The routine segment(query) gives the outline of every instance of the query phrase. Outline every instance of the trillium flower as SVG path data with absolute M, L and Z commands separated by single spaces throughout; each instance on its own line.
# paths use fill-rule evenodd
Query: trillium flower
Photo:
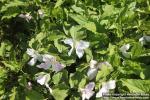
M 95 86 L 95 83 L 94 82 L 90 82 L 90 83 L 86 85 L 84 89 L 81 89 L 82 99 L 83 100 L 88 99 L 88 100 L 93 96 L 94 92 L 93 90 Z
M 28 14 L 20 14 L 19 17 L 24 19 L 28 22 L 32 19 L 32 15 L 31 17 L 30 13 L 26 13 Z
M 44 85 L 49 89 L 50 93 L 52 93 L 52 89 L 49 87 L 48 83 L 50 79 L 50 75 L 48 74 L 43 75 L 45 74 L 41 75 L 43 74 L 39 75 L 36 79 L 38 84 L 39 82 L 40 85 Z
M 31 66 L 34 66 L 37 61 L 41 61 L 40 62 L 42 61 L 42 56 L 36 51 L 34 49 L 28 48 L 27 50 L 27 54 L 31 57 L 33 58 L 27 63 Z
M 121 52 L 124 57 L 129 58 L 130 58 L 130 54 L 126 51 L 129 50 L 130 46 L 130 44 L 125 44 L 127 45 L 123 45 L 120 49 Z
M 68 38 L 70 39 L 66 39 L 65 38 L 64 43 L 70 45 L 71 47 L 70 51 L 68 53 L 69 57 L 71 55 L 75 47 L 75 49 L 76 53 L 79 58 L 83 58 L 82 57 L 84 54 L 84 49 L 88 48 L 89 46 L 89 42 L 86 42 L 82 40 L 78 41 L 72 40 L 74 39 Z
M 37 65 L 38 68 L 42 68 L 46 70 L 50 68 L 52 66 L 53 71 L 57 72 L 61 71 L 64 67 L 64 65 L 55 60 L 57 59 L 55 57 L 51 55 L 46 54 L 44 55 L 43 56 L 43 63 L 42 63 L 39 65 Z
M 150 36 L 144 36 L 140 38 L 139 41 L 142 45 L 144 45 L 148 42 L 150 42 Z
M 97 98 L 102 97 L 104 93 L 109 93 L 110 88 L 111 89 L 115 89 L 116 85 L 116 81 L 115 80 L 111 80 L 107 82 L 102 84 L 102 88 L 100 89 L 96 95 Z
M 46 54 L 44 55 L 43 56 L 43 63 L 42 63 L 39 65 L 37 65 L 38 68 L 42 68 L 46 70 L 50 68 L 52 66 L 52 62 L 55 58 L 53 56 Z
M 102 68 L 103 64 L 104 65 L 108 67 L 112 65 L 108 63 L 110 62 L 105 61 L 107 62 L 102 62 L 98 63 L 97 61 L 93 60 L 91 60 L 90 63 L 90 67 L 87 73 L 87 75 L 89 79 L 90 80 L 94 79 L 96 77 L 98 70 Z

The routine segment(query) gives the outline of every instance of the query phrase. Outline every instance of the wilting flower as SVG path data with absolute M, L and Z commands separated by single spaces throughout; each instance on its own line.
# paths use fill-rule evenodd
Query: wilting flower
M 64 43 L 70 45 L 71 47 L 70 51 L 68 53 L 69 57 L 72 53 L 74 48 L 75 48 L 77 56 L 80 58 L 82 58 L 82 57 L 84 54 L 84 49 L 88 48 L 89 46 L 89 42 L 86 42 L 82 40 L 78 41 L 72 40 L 74 39 L 68 38 L 70 39 L 66 39 L 65 38 Z
M 40 15 L 41 19 L 44 15 L 43 11 L 39 9 L 38 12 L 38 14 Z
M 46 54 L 44 55 L 43 56 L 43 63 L 42 63 L 39 65 L 37 65 L 38 68 L 42 68 L 46 70 L 50 68 L 52 65 L 52 69 L 56 72 L 61 71 L 64 67 L 64 65 L 55 60 L 57 59 L 55 57 L 51 55 Z
M 88 99 L 88 100 L 93 96 L 94 92 L 93 90 L 95 86 L 95 83 L 94 82 L 90 82 L 90 83 L 86 85 L 84 89 L 81 89 L 82 99 L 83 100 Z
M 50 93 L 52 93 L 52 89 L 49 87 L 48 83 L 50 79 L 50 75 L 48 74 L 43 74 L 39 75 L 36 79 L 38 84 L 39 82 L 40 85 L 44 85 L 49 89 Z
M 31 17 L 30 13 L 25 13 L 27 14 L 20 14 L 19 17 L 22 18 L 23 18 L 28 22 L 32 19 L 32 15 Z
M 150 42 L 150 36 L 144 36 L 140 38 L 139 41 L 142 45 L 144 45 L 148 42 Z
M 27 89 L 30 90 L 32 89 L 32 83 L 29 81 L 27 84 Z
M 124 57 L 129 58 L 130 56 L 130 54 L 126 51 L 129 50 L 130 46 L 130 44 L 125 44 L 127 45 L 123 45 L 120 49 L 121 52 Z
M 102 88 L 100 89 L 96 95 L 97 98 L 102 97 L 104 93 L 109 93 L 110 88 L 111 89 L 115 89 L 116 85 L 116 81 L 115 80 L 111 80 L 107 82 L 102 84 Z
M 34 49 L 28 48 L 27 50 L 27 54 L 31 57 L 33 58 L 28 62 L 29 65 L 34 66 L 37 61 L 42 61 L 42 56 L 36 51 Z
M 87 75 L 89 79 L 90 80 L 94 79 L 96 77 L 98 70 L 102 68 L 103 64 L 104 65 L 108 67 L 112 65 L 108 63 L 110 62 L 105 61 L 107 62 L 102 62 L 98 63 L 97 61 L 93 60 L 91 60 L 90 63 L 90 67 L 87 73 Z

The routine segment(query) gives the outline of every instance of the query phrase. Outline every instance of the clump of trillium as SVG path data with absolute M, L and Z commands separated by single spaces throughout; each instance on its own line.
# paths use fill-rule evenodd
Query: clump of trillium
M 84 54 L 84 50 L 89 47 L 89 42 L 83 41 L 84 40 L 77 41 L 71 38 L 67 38 L 69 39 L 66 39 L 65 38 L 64 43 L 70 45 L 71 47 L 70 51 L 68 53 L 69 57 L 71 55 L 74 49 L 75 49 L 76 53 L 79 58 L 83 58 L 82 57 Z
M 64 65 L 57 61 L 55 57 L 51 55 L 46 54 L 44 55 L 43 56 L 43 63 L 42 63 L 39 65 L 37 65 L 38 68 L 42 68 L 46 70 L 50 68 L 52 66 L 53 71 L 57 72 L 61 71 L 64 67 Z
M 146 45 L 149 41 L 150 43 L 150 36 L 144 36 L 140 38 L 139 41 L 142 45 Z
M 38 52 L 33 49 L 29 49 L 28 47 L 27 52 L 27 54 L 31 57 L 33 58 L 28 62 L 29 65 L 34 66 L 37 61 L 41 62 L 43 62 L 35 67 L 46 69 L 44 70 L 46 70 L 50 68 L 52 66 L 53 71 L 57 72 L 61 71 L 64 67 L 65 66 L 56 60 L 56 59 L 57 58 L 51 55 L 47 54 L 42 55 L 38 53 Z
M 106 93 L 109 93 L 110 88 L 111 89 L 115 89 L 116 85 L 116 81 L 114 80 L 110 80 L 110 81 L 102 83 L 102 89 L 101 87 L 96 95 L 97 98 L 102 97 L 104 97 L 102 96 Z
M 90 83 L 86 85 L 84 89 L 80 89 L 82 96 L 82 100 L 86 100 L 87 99 L 88 100 L 92 97 L 95 92 L 93 90 L 95 86 L 95 83 L 94 82 L 90 82 Z
M 124 57 L 129 58 L 130 58 L 130 56 L 129 52 L 127 52 L 130 48 L 130 44 L 125 44 L 127 45 L 123 45 L 120 49 L 121 52 Z
M 98 63 L 97 61 L 93 60 L 91 60 L 90 63 L 90 67 L 87 73 L 87 75 L 89 79 L 90 80 L 94 79 L 96 77 L 98 70 L 100 70 L 102 67 L 103 66 L 111 67 L 111 64 L 108 62 L 107 61 Z
M 42 72 L 40 73 L 37 75 L 36 74 L 37 78 L 36 76 L 37 83 L 41 84 L 39 85 L 44 85 L 45 87 L 49 89 L 50 93 L 52 93 L 52 89 L 50 87 L 48 83 L 50 79 L 50 75 L 48 74 L 46 74 Z

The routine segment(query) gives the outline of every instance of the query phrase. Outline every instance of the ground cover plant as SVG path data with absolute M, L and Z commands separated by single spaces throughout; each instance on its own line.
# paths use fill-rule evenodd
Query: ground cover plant
M 96 100 L 103 99 L 106 95 L 113 94 L 140 93 L 146 95 L 149 100 L 150 86 L 150 0 L 1 0 L 0 3 L 0 99 L 3 100 L 82 100 L 87 100 L 85 99 Z M 113 95 L 108 98 L 113 99 Z

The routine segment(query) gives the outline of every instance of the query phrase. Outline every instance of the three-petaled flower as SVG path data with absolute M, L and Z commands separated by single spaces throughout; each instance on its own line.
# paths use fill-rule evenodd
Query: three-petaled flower
M 75 47 L 75 49 L 76 53 L 79 58 L 83 58 L 82 57 L 84 54 L 84 49 L 85 49 L 89 47 L 89 42 L 86 42 L 82 40 L 78 41 L 74 40 L 75 39 L 67 38 L 69 39 L 65 39 L 64 42 L 66 44 L 70 45 L 71 47 L 70 51 L 68 53 L 69 57 L 71 55 Z
M 125 44 L 127 45 L 123 45 L 120 49 L 121 52 L 124 57 L 129 58 L 130 56 L 130 54 L 126 51 L 129 50 L 130 46 L 130 44 Z
M 51 55 L 46 54 L 44 55 L 43 56 L 43 63 L 42 63 L 39 65 L 37 65 L 38 68 L 42 68 L 46 70 L 50 68 L 52 66 L 53 71 L 57 72 L 61 71 L 64 67 L 64 65 L 57 61 L 56 62 L 56 58 L 55 57 Z
M 90 83 L 86 85 L 84 89 L 81 89 L 82 99 L 83 100 L 88 99 L 88 100 L 92 97 L 95 92 L 93 90 L 95 86 L 95 83 L 94 82 L 90 82 Z
M 114 80 L 110 80 L 110 81 L 102 83 L 102 87 L 98 92 L 96 95 L 97 98 L 102 97 L 104 93 L 109 93 L 110 88 L 111 89 L 115 89 L 116 85 L 116 81 Z
M 108 67 L 112 65 L 108 63 L 110 62 L 106 62 L 108 61 L 98 63 L 97 61 L 93 60 L 91 60 L 90 63 L 90 67 L 87 73 L 87 75 L 89 79 L 90 80 L 94 79 L 96 77 L 98 70 L 102 68 L 103 64 L 104 65 Z
M 144 36 L 140 38 L 139 41 L 142 45 L 144 45 L 148 42 L 150 42 L 150 36 Z

